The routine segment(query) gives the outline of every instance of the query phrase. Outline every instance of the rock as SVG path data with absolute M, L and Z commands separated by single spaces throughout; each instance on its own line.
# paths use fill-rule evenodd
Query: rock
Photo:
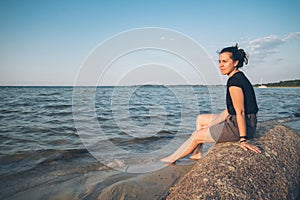
M 294 116 L 296 117 L 300 117 L 300 113 L 295 113 Z
M 197 162 L 194 166 L 175 186 L 170 189 L 170 193 L 167 199 L 180 199 L 184 200 L 191 199 L 280 199 L 296 199 L 299 193 L 300 171 L 300 136 L 294 131 L 283 126 L 276 126 L 260 137 L 253 139 L 250 143 L 257 145 L 262 150 L 262 154 L 256 154 L 251 151 L 245 151 L 239 147 L 239 143 L 220 143 L 211 148 L 204 157 Z

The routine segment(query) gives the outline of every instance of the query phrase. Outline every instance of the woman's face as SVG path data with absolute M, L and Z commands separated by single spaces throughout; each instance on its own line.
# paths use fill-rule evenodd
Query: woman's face
M 224 52 L 219 55 L 219 68 L 222 74 L 225 75 L 229 75 L 235 70 L 238 63 L 238 61 L 233 61 L 231 58 L 231 53 L 229 52 Z

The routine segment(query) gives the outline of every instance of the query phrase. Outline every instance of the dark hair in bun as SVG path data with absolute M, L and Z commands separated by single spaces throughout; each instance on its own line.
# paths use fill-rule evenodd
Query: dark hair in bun
M 230 52 L 231 54 L 231 59 L 234 61 L 239 61 L 237 67 L 238 68 L 244 67 L 243 66 L 243 64 L 247 65 L 248 63 L 248 56 L 244 50 L 243 49 L 239 49 L 238 44 L 235 44 L 237 45 L 231 47 L 227 47 L 223 49 L 218 53 L 220 54 L 226 52 Z

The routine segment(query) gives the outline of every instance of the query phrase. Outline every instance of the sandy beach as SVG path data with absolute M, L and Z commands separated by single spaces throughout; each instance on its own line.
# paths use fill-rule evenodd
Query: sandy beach
M 165 197 L 168 193 L 169 189 L 177 183 L 193 166 L 193 164 L 186 165 L 174 165 L 168 166 L 155 172 L 140 174 L 119 173 L 111 176 L 109 180 L 100 182 L 102 175 L 95 171 L 78 177 L 73 177 L 68 180 L 63 180 L 58 182 L 40 185 L 38 185 L 29 189 L 6 198 L 4 199 L 11 199 L 15 200 L 22 199 L 92 199 L 109 200 L 116 199 L 114 200 L 127 199 L 145 199 L 143 200 L 165 199 Z

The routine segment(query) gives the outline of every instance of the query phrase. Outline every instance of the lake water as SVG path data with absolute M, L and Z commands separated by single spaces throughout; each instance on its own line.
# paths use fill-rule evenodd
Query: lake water
M 195 128 L 195 120 L 198 114 L 221 112 L 225 107 L 225 87 L 221 86 L 147 86 L 82 88 L 62 87 L 0 87 L 0 160 L 1 168 L 0 175 L 1 179 L 0 199 L 22 199 L 22 195 L 30 193 L 32 198 L 60 198 L 55 195 L 68 188 L 72 194 L 80 199 L 85 197 L 88 193 L 88 189 L 97 185 L 97 190 L 100 191 L 120 172 L 137 173 L 143 173 L 158 170 L 164 166 L 158 160 L 175 150 L 191 133 Z M 270 121 L 284 123 L 300 132 L 299 118 L 293 116 L 300 111 L 300 88 L 271 88 L 261 89 L 255 88 L 259 109 L 258 118 L 259 122 Z M 43 193 L 43 196 L 34 196 L 34 192 Z

